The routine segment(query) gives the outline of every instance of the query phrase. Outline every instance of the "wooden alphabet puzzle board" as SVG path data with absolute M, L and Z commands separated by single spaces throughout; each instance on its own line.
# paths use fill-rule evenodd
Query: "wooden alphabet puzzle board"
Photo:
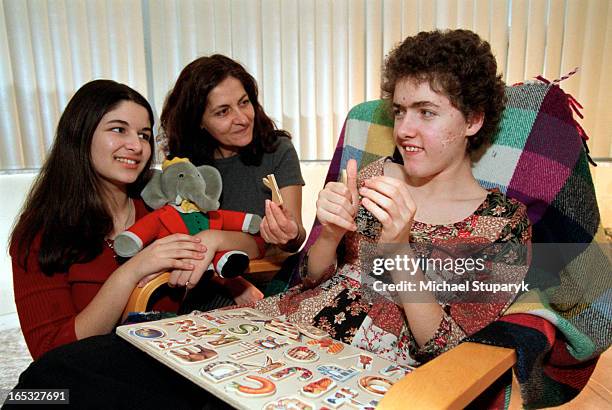
M 291 409 L 361 409 L 374 408 L 383 395 L 394 383 L 412 370 L 330 338 L 322 331 L 311 326 L 302 326 L 267 317 L 252 309 L 240 308 L 203 312 L 195 311 L 187 315 L 156 321 L 117 327 L 117 334 L 121 337 L 208 391 L 239 409 L 264 409 L 268 410 Z

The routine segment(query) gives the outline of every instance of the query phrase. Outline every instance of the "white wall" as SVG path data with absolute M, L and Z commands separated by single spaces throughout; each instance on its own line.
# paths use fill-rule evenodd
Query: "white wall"
M 18 325 L 14 300 L 12 280 L 12 270 L 10 258 L 8 252 L 8 237 L 14 222 L 36 173 L 32 172 L 0 174 L 0 232 L 0 329 Z M 322 187 L 328 166 L 328 161 L 302 162 L 302 171 L 306 184 L 303 191 L 303 220 L 305 228 L 309 230 L 314 220 L 315 212 L 315 204 L 318 192 Z

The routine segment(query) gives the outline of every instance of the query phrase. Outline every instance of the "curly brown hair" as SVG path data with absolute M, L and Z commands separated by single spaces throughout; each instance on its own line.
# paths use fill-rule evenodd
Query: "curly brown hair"
M 179 75 L 175 85 L 166 98 L 160 117 L 162 135 L 161 142 L 168 157 L 188 157 L 195 165 L 212 164 L 213 154 L 219 142 L 205 129 L 199 125 L 207 103 L 209 93 L 224 80 L 229 77 L 237 78 L 242 84 L 255 111 L 253 141 L 238 152 L 242 162 L 248 165 L 260 165 L 264 152 L 274 152 L 278 145 L 278 138 L 283 137 L 290 138 L 290 134 L 283 130 L 278 130 L 273 120 L 267 116 L 258 100 L 258 90 L 256 81 L 241 64 L 223 55 L 217 54 L 198 58 L 186 66 Z
M 421 32 L 414 36 L 406 38 L 401 44 L 391 51 L 385 61 L 383 70 L 382 89 L 384 99 L 392 101 L 396 84 L 403 79 L 410 78 L 428 82 L 433 91 L 447 95 L 452 104 L 468 118 L 475 113 L 484 113 L 484 121 L 482 127 L 476 134 L 469 138 L 467 150 L 470 154 L 484 144 L 490 144 L 497 131 L 505 104 L 505 86 L 501 78 L 501 74 L 497 74 L 497 64 L 489 44 L 470 30 L 454 30 Z

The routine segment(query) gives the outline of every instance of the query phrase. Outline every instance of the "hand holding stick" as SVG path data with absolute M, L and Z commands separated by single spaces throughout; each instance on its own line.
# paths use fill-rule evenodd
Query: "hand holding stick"
M 272 201 L 279 206 L 283 206 L 283 200 L 275 178 L 274 174 L 269 174 L 263 178 L 263 184 L 271 190 L 272 194 Z

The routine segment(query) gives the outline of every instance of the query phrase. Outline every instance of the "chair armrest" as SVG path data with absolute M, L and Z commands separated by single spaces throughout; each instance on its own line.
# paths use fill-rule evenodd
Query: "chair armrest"
M 272 253 L 264 255 L 264 258 L 251 260 L 247 272 L 242 276 L 257 286 L 261 284 L 268 284 L 280 269 L 283 263 L 291 253 L 280 251 L 272 250 Z
M 411 409 L 460 409 L 465 407 L 505 372 L 516 363 L 516 352 L 512 349 L 492 346 L 470 342 L 466 342 L 444 353 L 435 359 L 421 366 L 397 382 L 381 400 L 377 409 L 403 409 L 408 402 Z
M 169 272 L 165 272 L 146 284 L 140 288 L 135 288 L 130 296 L 122 315 L 122 321 L 125 320 L 130 312 L 141 312 L 147 310 L 147 304 L 149 299 L 155 290 L 169 281 Z M 265 258 L 250 260 L 247 277 L 253 274 L 259 274 L 267 272 L 275 272 L 279 270 L 283 262 L 291 254 L 284 252 L 263 256 Z
M 142 287 L 137 287 L 132 291 L 122 315 L 122 322 L 125 320 L 130 312 L 141 312 L 146 310 L 147 304 L 149 299 L 155 290 L 168 282 L 170 273 L 168 272 L 164 272 L 146 284 Z
M 266 255 L 260 259 L 254 259 L 250 261 L 248 271 L 249 274 L 257 273 L 270 272 L 276 272 L 281 268 L 282 264 L 291 253 L 281 252 L 270 255 Z

